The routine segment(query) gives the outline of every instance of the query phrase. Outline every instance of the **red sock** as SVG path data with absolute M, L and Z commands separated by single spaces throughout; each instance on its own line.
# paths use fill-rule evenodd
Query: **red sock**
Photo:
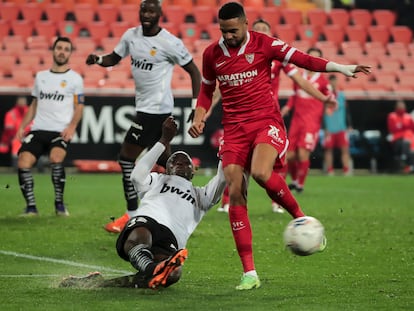
M 229 217 L 233 235 L 236 245 L 236 247 L 242 263 L 244 272 L 247 272 L 255 269 L 253 257 L 252 240 L 252 232 L 246 206 L 230 206 L 229 213 Z
M 296 181 L 298 176 L 297 175 L 297 161 L 295 160 L 291 161 L 288 161 L 288 170 L 292 181 Z
M 299 161 L 297 167 L 298 185 L 299 187 L 303 187 L 307 176 L 310 164 L 310 161 L 308 160 L 304 161 Z
M 228 186 L 226 186 L 223 193 L 222 198 L 221 206 L 222 204 L 222 206 L 226 204 L 229 204 L 229 195 Z
M 286 180 L 286 178 L 288 170 L 288 165 L 284 165 L 282 168 L 278 168 L 276 171 L 282 178 Z
M 284 208 L 295 218 L 301 217 L 305 215 L 296 200 L 293 196 L 288 187 L 285 181 L 278 173 L 272 172 L 272 174 L 268 181 L 265 183 L 264 187 L 271 199 L 280 205 Z

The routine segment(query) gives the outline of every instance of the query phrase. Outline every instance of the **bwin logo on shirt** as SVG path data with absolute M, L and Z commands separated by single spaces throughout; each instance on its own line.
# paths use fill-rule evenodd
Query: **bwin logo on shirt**
M 138 60 L 131 58 L 131 65 L 137 68 L 147 71 L 151 71 L 153 67 L 153 65 L 152 63 L 148 63 L 146 59 L 140 60 Z
M 164 184 L 160 192 L 160 193 L 164 193 L 168 192 L 175 193 L 181 197 L 183 199 L 192 203 L 193 205 L 195 202 L 194 196 L 193 198 L 191 195 L 190 190 L 188 190 L 185 192 L 173 186 L 169 186 L 168 184 L 164 183 Z
M 54 93 L 47 93 L 40 91 L 40 99 L 47 99 L 57 101 L 63 101 L 65 96 L 63 94 L 59 94 L 57 91 Z

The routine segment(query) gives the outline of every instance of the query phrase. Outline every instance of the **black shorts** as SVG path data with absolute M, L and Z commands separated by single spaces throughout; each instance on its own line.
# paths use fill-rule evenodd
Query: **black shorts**
M 141 112 L 137 112 L 132 124 L 125 136 L 124 141 L 128 143 L 140 146 L 146 148 L 152 147 L 160 138 L 162 133 L 162 125 L 166 118 L 172 114 L 150 114 Z
M 52 148 L 57 147 L 67 150 L 68 144 L 70 144 L 62 139 L 60 132 L 46 131 L 38 130 L 29 132 L 27 136 L 23 140 L 21 148 L 19 150 L 19 154 L 24 151 L 29 152 L 37 158 L 46 153 L 49 153 Z
M 130 219 L 123 230 L 120 234 L 117 240 L 116 245 L 117 252 L 120 257 L 129 262 L 129 257 L 124 251 L 124 245 L 128 237 L 130 232 L 135 228 L 140 227 L 145 227 L 151 232 L 152 236 L 152 246 L 150 250 L 154 254 L 163 254 L 169 256 L 175 253 L 178 249 L 178 244 L 176 239 L 173 233 L 165 226 L 160 224 L 150 217 L 144 216 L 137 216 Z

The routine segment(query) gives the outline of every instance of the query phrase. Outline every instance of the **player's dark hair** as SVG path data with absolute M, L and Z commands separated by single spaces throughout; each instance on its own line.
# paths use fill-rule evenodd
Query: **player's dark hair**
M 270 23 L 265 20 L 261 18 L 260 18 L 256 20 L 255 20 L 252 25 L 253 28 L 256 24 L 257 24 L 261 23 L 266 25 L 270 30 L 271 28 Z
M 310 52 L 315 52 L 319 53 L 319 56 L 322 57 L 322 55 L 323 55 L 321 50 L 320 49 L 315 47 L 312 47 L 307 50 L 307 54 L 312 53 Z
M 70 44 L 71 48 L 72 51 L 73 46 L 71 40 L 67 37 L 57 37 L 57 38 L 54 42 L 52 48 L 52 50 L 54 50 L 58 42 L 62 41 L 63 42 L 68 42 Z
M 246 17 L 243 6 L 240 4 L 236 2 L 228 2 L 221 7 L 218 13 L 218 18 L 223 20 L 227 20 L 235 18 L 246 18 Z

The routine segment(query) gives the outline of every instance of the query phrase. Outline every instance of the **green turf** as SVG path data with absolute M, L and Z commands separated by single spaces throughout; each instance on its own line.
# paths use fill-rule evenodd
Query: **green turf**
M 214 208 L 195 231 L 188 244 L 189 257 L 185 264 L 181 281 L 168 289 L 155 291 L 138 289 L 57 289 L 58 282 L 67 275 L 82 275 L 101 268 L 106 278 L 120 274 L 115 271 L 133 271 L 132 267 L 117 256 L 114 246 L 117 237 L 101 229 L 111 216 L 120 216 L 124 211 L 124 206 L 120 175 L 94 175 L 68 174 L 65 197 L 71 216 L 67 218 L 57 218 L 54 214 L 52 185 L 48 174 L 35 175 L 35 190 L 40 216 L 34 219 L 17 218 L 24 206 L 16 175 L 0 174 L 0 310 L 269 310 L 414 310 L 414 178 L 407 176 L 380 176 L 338 177 L 312 176 L 308 178 L 305 192 L 297 197 L 305 212 L 320 219 L 325 226 L 329 244 L 325 252 L 307 257 L 297 257 L 285 250 L 282 241 L 282 231 L 291 218 L 286 214 L 273 214 L 265 193 L 252 180 L 249 192 L 249 209 L 253 229 L 256 266 L 263 285 L 259 290 L 239 292 L 234 289 L 241 276 L 241 266 L 232 238 L 226 214 L 216 212 Z M 206 177 L 196 176 L 196 184 L 205 181 Z

